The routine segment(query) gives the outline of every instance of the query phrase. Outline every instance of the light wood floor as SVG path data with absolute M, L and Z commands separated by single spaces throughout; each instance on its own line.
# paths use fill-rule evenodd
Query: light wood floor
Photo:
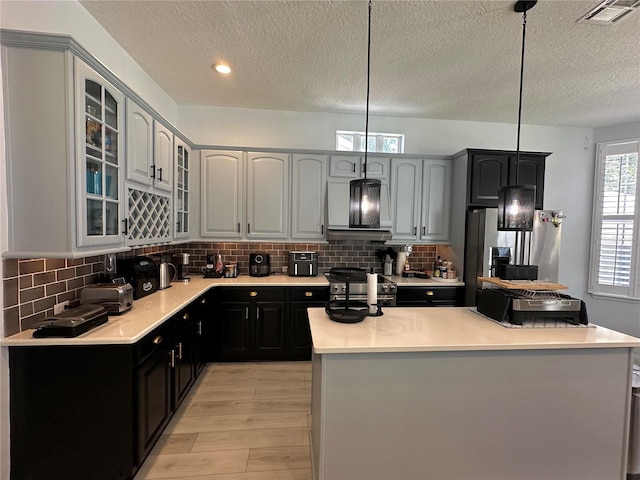
M 135 480 L 150 479 L 223 480 L 311 480 L 309 436 L 311 384 L 311 362 L 283 362 L 279 363 L 250 363 L 210 364 L 205 369 L 136 476 Z

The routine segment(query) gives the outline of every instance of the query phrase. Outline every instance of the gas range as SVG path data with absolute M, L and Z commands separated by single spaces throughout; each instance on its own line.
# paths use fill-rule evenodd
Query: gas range
M 360 278 L 350 279 L 347 281 L 341 278 L 333 276 L 329 273 L 325 273 L 330 285 L 330 301 L 341 301 L 346 299 L 347 289 L 347 283 L 349 299 L 355 301 L 367 301 L 367 284 L 366 277 L 363 273 L 364 279 Z M 379 302 L 386 306 L 396 306 L 397 284 L 384 276 L 378 274 L 377 279 L 377 297 Z

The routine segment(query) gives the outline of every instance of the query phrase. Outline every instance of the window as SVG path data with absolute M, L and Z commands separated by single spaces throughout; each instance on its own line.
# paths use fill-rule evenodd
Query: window
M 404 135 L 400 134 L 375 133 L 369 132 L 368 137 L 368 152 L 399 153 L 404 153 Z M 365 145 L 366 137 L 365 132 L 341 131 L 336 131 L 336 149 L 340 151 L 365 151 Z
M 589 293 L 640 299 L 640 253 L 638 243 L 640 236 L 640 197 L 637 193 L 640 189 L 640 179 L 638 169 L 640 146 L 640 139 L 602 143 L 597 144 L 596 170 L 595 175 L 593 224 L 590 280 Z

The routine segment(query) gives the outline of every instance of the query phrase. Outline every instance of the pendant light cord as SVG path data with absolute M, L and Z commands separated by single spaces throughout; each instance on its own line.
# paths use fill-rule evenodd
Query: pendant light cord
M 519 181 L 519 172 L 520 150 L 520 138 L 521 124 L 522 102 L 523 85 L 524 67 L 525 44 L 526 32 L 526 22 L 527 14 L 526 9 L 523 13 L 523 24 L 522 41 L 521 62 L 520 75 L 519 98 L 518 120 L 517 131 L 517 141 L 516 164 L 516 185 Z
M 367 54 L 367 82 L 366 105 L 365 137 L 365 147 L 364 170 L 364 178 L 366 181 L 367 175 L 367 164 L 368 142 L 369 109 L 370 74 L 371 38 L 371 20 L 372 0 L 369 0 L 368 7 L 368 31 Z

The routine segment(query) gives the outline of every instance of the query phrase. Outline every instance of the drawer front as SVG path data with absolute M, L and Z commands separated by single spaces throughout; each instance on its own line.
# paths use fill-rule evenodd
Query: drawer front
M 325 287 L 292 287 L 290 291 L 291 293 L 291 302 L 323 302 L 329 300 L 329 287 L 327 286 Z
M 419 302 L 423 301 L 428 303 L 441 302 L 454 304 L 462 300 L 464 291 L 463 287 L 398 287 L 397 300 L 399 302 L 409 301 L 412 302 Z
M 264 301 L 285 301 L 285 287 L 271 287 L 249 288 L 226 288 L 222 287 L 218 295 L 218 300 L 228 302 Z
M 164 346 L 170 342 L 173 335 L 171 318 L 164 323 L 145 336 L 143 339 L 136 343 L 136 363 L 139 364 L 142 362 L 158 349 L 164 348 Z

